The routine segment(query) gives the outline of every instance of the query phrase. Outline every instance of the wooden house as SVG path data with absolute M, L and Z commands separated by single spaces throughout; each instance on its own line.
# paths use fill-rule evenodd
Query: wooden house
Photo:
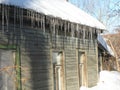
M 69 3 L 65 1 L 61 0 L 2 0 L 0 3 L 0 76 L 1 74 L 0 81 L 0 90 L 79 90 L 80 86 L 86 86 L 91 87 L 97 84 L 98 71 L 98 62 L 97 35 L 105 30 L 105 27 L 97 20 L 83 11 Z

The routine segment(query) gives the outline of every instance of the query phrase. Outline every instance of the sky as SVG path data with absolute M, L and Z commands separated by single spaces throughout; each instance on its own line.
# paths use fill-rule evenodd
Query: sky
M 120 25 L 120 0 L 69 0 L 69 2 L 75 5 L 89 14 L 96 18 L 104 24 L 107 28 L 109 32 L 113 32 L 114 29 L 119 25 Z M 119 12 L 116 16 L 115 13 L 116 11 L 113 10 L 115 9 L 119 10 Z M 84 7 L 87 6 L 89 7 Z

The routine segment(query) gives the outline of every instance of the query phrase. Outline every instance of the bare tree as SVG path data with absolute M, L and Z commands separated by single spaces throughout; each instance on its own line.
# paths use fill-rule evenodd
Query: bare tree
M 120 25 L 116 27 L 118 28 L 115 29 L 116 32 L 120 33 Z
M 88 13 L 95 17 L 101 22 L 105 25 L 106 25 L 108 29 L 112 27 L 113 27 L 113 25 L 117 24 L 115 23 L 119 24 L 120 12 L 120 1 L 117 1 L 117 0 L 113 2 L 112 0 L 69 0 L 69 2 L 75 2 L 74 4 L 82 9 Z

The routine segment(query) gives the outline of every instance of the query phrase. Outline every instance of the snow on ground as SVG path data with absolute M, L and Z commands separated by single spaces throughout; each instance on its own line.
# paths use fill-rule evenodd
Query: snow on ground
M 114 71 L 102 71 L 101 70 L 100 75 L 99 81 L 97 85 L 91 88 L 84 87 L 83 85 L 80 89 L 81 90 L 120 90 L 120 72 Z
M 77 23 L 93 27 L 100 29 L 106 29 L 106 27 L 96 19 L 86 13 L 80 9 L 76 7 L 68 2 L 67 2 L 64 0 L 0 0 L 0 4 L 1 3 L 9 5 L 13 5 L 28 9 L 31 9 L 41 13 L 44 13 L 46 15 L 50 15 L 56 17 L 62 18 L 62 19 Z

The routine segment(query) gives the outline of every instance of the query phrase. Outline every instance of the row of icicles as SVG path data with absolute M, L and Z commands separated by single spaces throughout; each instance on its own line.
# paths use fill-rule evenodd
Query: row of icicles
M 83 40 L 86 36 L 87 34 L 87 37 L 92 39 L 92 34 L 95 34 L 93 35 L 100 33 L 100 30 L 95 30 L 97 29 L 86 26 L 75 23 L 60 19 L 61 18 L 56 18 L 52 16 L 47 16 L 43 14 L 36 12 L 32 10 L 27 10 L 22 8 L 11 6 L 1 4 L 0 7 L 0 8 L 2 12 L 0 12 L 2 15 L 2 28 L 3 32 L 6 26 L 7 28 L 5 29 L 8 29 L 11 20 L 10 17 L 14 17 L 13 25 L 14 27 L 18 26 L 21 28 L 25 27 L 25 24 L 30 23 L 29 27 L 34 28 L 40 29 L 43 30 L 44 33 L 46 30 L 51 30 L 49 31 L 53 33 L 51 34 L 57 34 L 62 31 L 64 34 L 64 36 L 67 36 L 67 32 L 68 34 L 69 32 L 72 37 L 76 36 L 80 38 L 83 38 Z M 30 22 L 25 22 L 25 20 L 28 20 L 29 18 Z M 12 12 L 14 13 L 11 13 Z M 18 24 L 19 22 L 19 25 Z

